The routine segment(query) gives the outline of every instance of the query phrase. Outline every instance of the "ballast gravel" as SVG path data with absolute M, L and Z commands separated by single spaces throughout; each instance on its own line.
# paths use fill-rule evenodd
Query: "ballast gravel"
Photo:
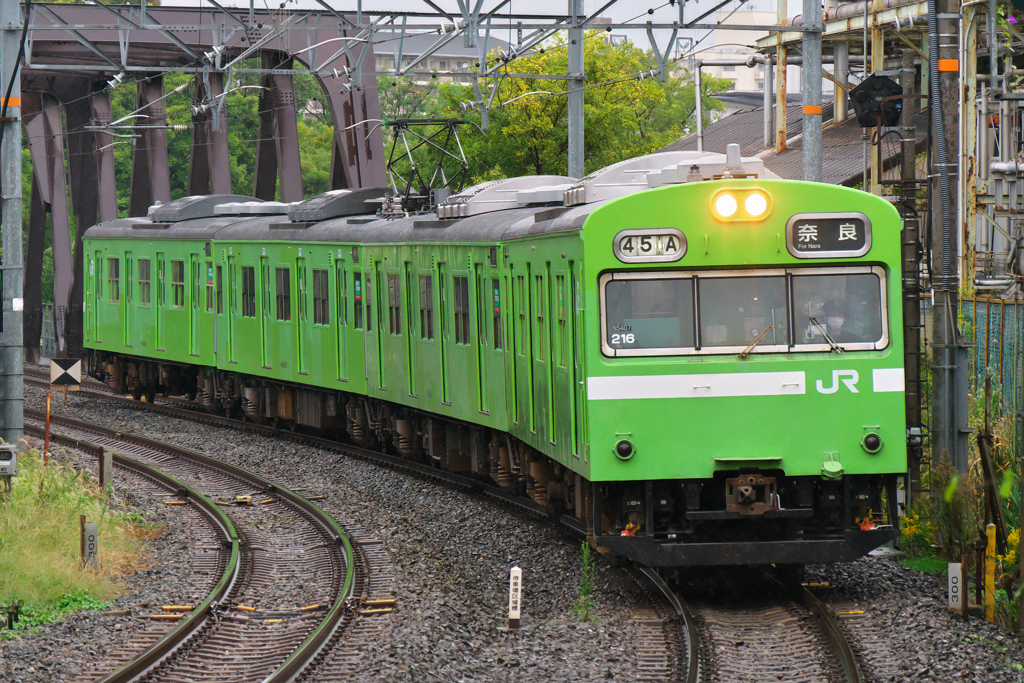
M 174 443 L 244 466 L 308 496 L 325 495 L 319 504 L 338 519 L 353 519 L 384 542 L 395 568 L 397 608 L 379 639 L 363 657 L 365 681 L 637 681 L 635 608 L 646 602 L 627 573 L 598 559 L 595 589 L 596 623 L 580 623 L 573 609 L 578 593 L 581 551 L 577 542 L 546 524 L 479 498 L 334 453 L 243 432 L 204 426 L 170 417 L 72 396 L 60 414 Z M 833 599 L 859 602 L 898 655 L 898 675 L 886 676 L 886 681 L 1024 683 L 1024 651 L 1011 634 L 976 618 L 966 625 L 945 610 L 945 578 L 909 570 L 891 559 L 868 557 L 853 563 L 808 567 L 808 575 L 830 582 Z M 80 613 L 20 640 L 0 641 L 0 680 L 20 683 L 79 680 L 75 672 L 102 658 L 133 621 Z M 173 598 L 185 585 L 172 559 L 181 552 L 172 512 L 163 511 L 165 534 L 150 544 L 154 564 L 149 571 L 126 578 L 126 594 L 118 604 Z M 502 631 L 507 609 L 508 571 L 514 564 L 523 568 L 523 628 L 518 632 Z M 42 391 L 26 386 L 26 405 L 39 409 Z M 151 508 L 141 495 L 137 500 L 142 510 Z
M 581 551 L 579 542 L 545 523 L 484 499 L 338 454 L 244 432 L 204 426 L 174 418 L 71 395 L 67 408 L 54 402 L 58 414 L 161 440 L 208 454 L 257 472 L 306 496 L 327 496 L 315 502 L 338 520 L 353 519 L 369 533 L 383 540 L 395 569 L 396 608 L 378 641 L 363 655 L 364 681 L 625 681 L 637 679 L 635 610 L 648 602 L 628 573 L 597 558 L 594 594 L 595 622 L 580 623 L 573 608 L 579 594 Z M 0 673 L 9 662 L 17 663 L 8 680 L 20 683 L 80 679 L 66 670 L 71 661 L 83 670 L 106 651 L 95 645 L 108 639 L 112 620 L 86 611 L 20 641 L 4 641 L 7 651 L 0 648 Z M 132 594 L 121 601 L 129 604 L 159 593 L 174 601 L 176 571 L 161 571 L 165 559 L 181 551 L 172 543 L 153 547 L 153 572 L 130 578 Z M 516 565 L 523 569 L 522 628 L 517 633 L 499 630 L 507 621 L 509 569 Z M 45 393 L 27 385 L 26 407 L 41 409 Z

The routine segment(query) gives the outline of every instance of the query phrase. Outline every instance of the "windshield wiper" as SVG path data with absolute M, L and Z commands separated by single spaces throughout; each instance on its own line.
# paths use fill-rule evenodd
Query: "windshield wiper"
M 769 333 L 776 327 L 772 325 L 766 328 L 755 340 L 740 353 L 737 355 L 741 359 L 747 357 L 751 352 L 765 337 Z
M 844 349 L 836 343 L 836 341 L 827 333 L 827 328 L 820 323 L 815 317 L 809 317 L 809 321 L 820 331 L 830 346 L 832 352 L 843 353 Z

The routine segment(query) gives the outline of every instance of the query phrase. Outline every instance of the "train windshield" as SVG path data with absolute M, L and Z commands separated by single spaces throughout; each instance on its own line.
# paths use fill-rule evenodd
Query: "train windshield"
M 749 353 L 812 351 L 883 349 L 888 344 L 884 305 L 884 271 L 876 267 L 849 267 L 845 268 L 785 269 L 718 272 L 632 272 L 607 274 L 601 277 L 604 325 L 602 343 L 604 355 L 617 356 Z

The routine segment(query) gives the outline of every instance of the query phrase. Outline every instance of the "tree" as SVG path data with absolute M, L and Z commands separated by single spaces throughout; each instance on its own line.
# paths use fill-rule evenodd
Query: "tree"
M 603 31 L 589 31 L 585 38 L 584 164 L 587 172 L 630 157 L 651 153 L 678 138 L 680 132 L 690 127 L 693 115 L 692 79 L 670 75 L 664 84 L 639 76 L 654 67 L 653 55 L 626 41 L 615 46 L 605 41 Z M 497 75 L 498 91 L 494 98 L 486 137 L 471 129 L 461 139 L 475 180 L 534 174 L 565 174 L 568 164 L 568 113 L 567 80 L 513 78 L 503 75 L 509 71 L 534 75 L 566 74 L 568 65 L 568 53 L 564 39 L 559 39 L 532 54 L 514 61 Z M 455 83 L 441 84 L 439 95 L 440 114 L 459 117 L 459 104 L 476 99 L 471 87 Z M 708 79 L 704 91 L 710 94 L 726 89 L 718 79 Z M 483 78 L 480 88 L 486 93 L 494 81 Z M 708 113 L 723 106 L 715 101 L 708 101 Z M 479 122 L 479 114 L 468 114 L 469 119 Z M 488 65 L 496 64 L 497 56 L 491 55 Z

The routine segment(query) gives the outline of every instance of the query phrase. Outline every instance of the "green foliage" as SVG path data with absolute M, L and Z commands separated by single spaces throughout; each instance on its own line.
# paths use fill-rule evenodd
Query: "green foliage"
M 589 31 L 585 39 L 585 173 L 624 159 L 653 152 L 678 138 L 681 132 L 692 125 L 694 106 L 691 79 L 672 76 L 662 85 L 653 79 L 639 80 L 638 74 L 653 67 L 653 56 L 627 41 L 615 46 L 605 42 L 601 31 Z M 568 82 L 564 80 L 508 78 L 499 72 L 486 138 L 472 128 L 463 136 L 462 143 L 474 181 L 530 174 L 566 174 L 568 161 Z M 566 74 L 569 54 L 561 37 L 534 54 L 514 61 L 516 73 L 541 75 Z M 449 81 L 439 86 L 439 115 L 468 118 L 480 124 L 479 114 L 459 114 L 459 104 L 476 99 L 472 87 Z M 708 93 L 724 91 L 726 86 L 718 79 L 708 79 L 705 89 Z M 481 79 L 481 91 L 489 92 L 493 79 Z M 709 99 L 707 115 L 724 105 Z M 493 67 L 494 54 L 487 65 Z
M 593 614 L 594 604 L 592 595 L 594 582 L 595 565 L 591 557 L 591 547 L 585 540 L 582 544 L 582 554 L 580 572 L 579 600 L 574 607 L 580 621 L 587 622 L 596 622 L 596 618 Z
M 900 549 L 904 551 L 909 557 L 918 558 L 933 555 L 932 549 L 933 535 L 932 523 L 927 519 L 928 511 L 916 505 L 900 519 L 901 535 Z
M 951 561 L 959 561 L 962 554 L 968 551 L 979 537 L 978 505 L 979 497 L 979 485 L 975 478 L 968 475 L 962 478 L 957 473 L 947 453 L 944 455 L 938 466 L 932 469 L 933 486 L 944 492 L 943 499 L 937 502 L 931 515 L 941 556 Z
M 19 474 L 15 477 L 9 499 L 0 503 L 0 603 L 5 605 L 17 600 L 28 606 L 27 624 L 55 619 L 57 615 L 77 609 L 94 608 L 95 601 L 112 597 L 118 590 L 116 577 L 134 570 L 138 557 L 139 546 L 133 538 L 133 526 L 124 516 L 112 511 L 103 492 L 89 475 L 53 460 L 45 467 L 40 452 L 33 450 L 19 454 Z M 97 523 L 100 542 L 99 571 L 83 569 L 80 562 L 79 517 L 83 514 Z
M 948 562 L 944 559 L 936 557 L 933 555 L 912 556 L 908 555 L 899 558 L 899 562 L 903 565 L 911 569 L 925 573 L 944 574 L 948 571 Z

